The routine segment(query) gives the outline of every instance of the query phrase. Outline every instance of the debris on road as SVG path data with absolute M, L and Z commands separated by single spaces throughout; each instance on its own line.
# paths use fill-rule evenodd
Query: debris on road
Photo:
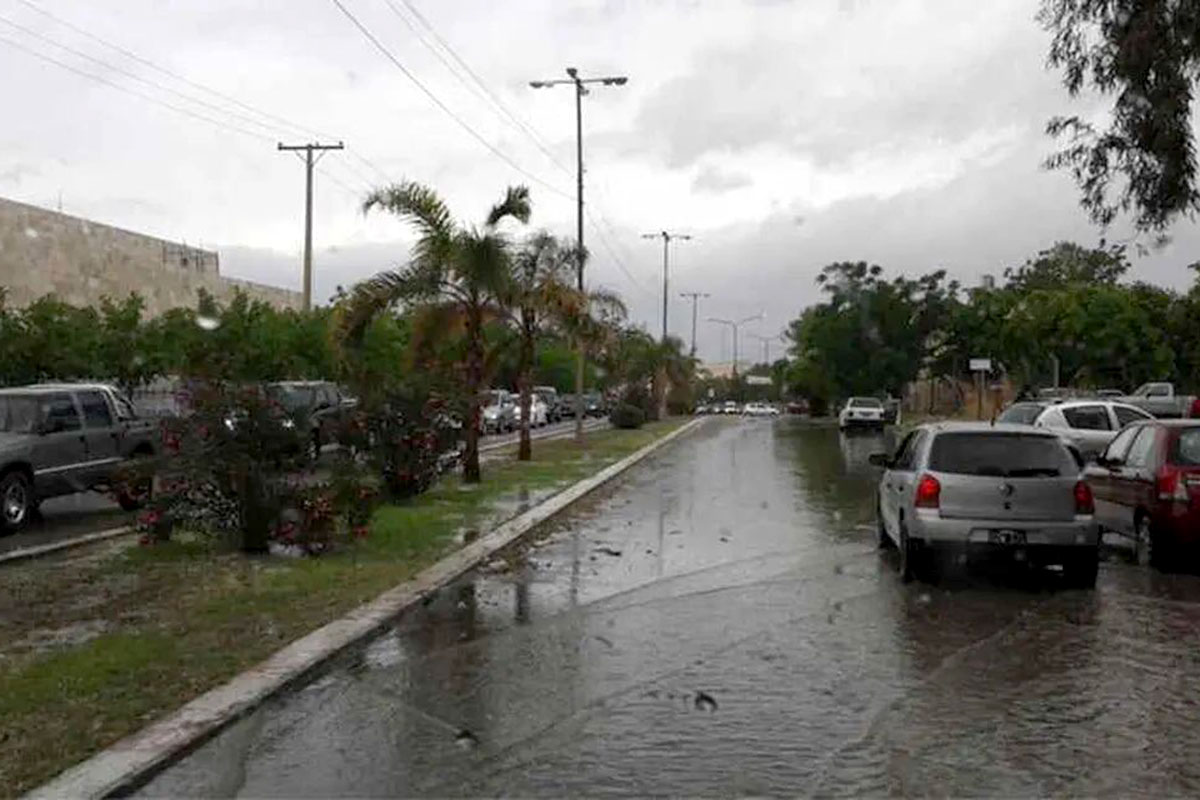
M 712 712 L 718 708 L 717 701 L 709 694 L 703 691 L 698 690 L 695 695 L 694 702 L 694 706 L 696 710 Z
M 608 546 L 595 547 L 595 552 L 596 552 L 614 557 L 619 557 L 622 555 L 622 551 Z

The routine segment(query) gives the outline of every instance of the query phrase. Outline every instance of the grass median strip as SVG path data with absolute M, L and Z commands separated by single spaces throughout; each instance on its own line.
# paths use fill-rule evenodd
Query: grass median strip
M 591 434 L 583 448 L 566 439 L 539 443 L 532 462 L 507 461 L 489 466 L 480 485 L 466 487 L 453 477 L 411 502 L 379 508 L 369 538 L 348 551 L 318 559 L 253 558 L 215 550 L 204 541 L 183 541 L 152 548 L 108 548 L 69 558 L 50 558 L 5 569 L 0 587 L 0 794 L 11 795 L 26 790 L 268 656 L 282 646 L 411 577 L 460 544 L 462 531 L 485 531 L 570 484 L 596 472 L 683 424 L 674 420 L 631 431 L 610 430 Z

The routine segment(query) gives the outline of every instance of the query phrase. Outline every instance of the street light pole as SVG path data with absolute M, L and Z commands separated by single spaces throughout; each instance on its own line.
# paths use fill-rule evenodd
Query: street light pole
M 606 86 L 623 86 L 629 79 L 624 76 L 615 76 L 580 78 L 576 68 L 569 66 L 566 70 L 569 79 L 561 79 L 530 81 L 531 88 L 548 88 L 558 85 L 572 84 L 575 90 L 577 158 L 577 287 L 581 294 L 584 290 L 584 225 L 582 123 L 582 97 L 588 93 L 587 84 L 601 83 Z M 575 406 L 575 440 L 580 443 L 583 438 L 584 403 L 583 399 L 584 377 L 584 357 L 582 341 L 576 341 Z
M 642 235 L 642 239 L 651 239 L 662 238 L 663 244 L 663 301 L 662 324 L 662 340 L 665 344 L 668 333 L 669 264 L 669 244 L 673 239 L 680 240 L 692 240 L 690 235 L 669 232 L 664 230 L 657 233 L 646 233 Z
M 737 377 L 738 353 L 738 331 L 740 326 L 752 321 L 762 320 L 763 314 L 761 313 L 738 320 L 731 320 L 719 318 L 708 318 L 709 322 L 725 325 L 732 329 L 733 355 L 732 377 L 735 381 Z
M 702 298 L 709 298 L 711 294 L 698 292 L 683 292 L 680 297 L 692 299 L 692 317 L 691 340 L 691 346 L 690 355 L 694 358 L 696 354 L 696 337 L 697 315 L 698 301 Z

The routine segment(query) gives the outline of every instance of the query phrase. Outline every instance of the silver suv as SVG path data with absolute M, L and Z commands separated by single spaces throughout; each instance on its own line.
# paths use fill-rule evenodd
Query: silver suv
M 0 390 L 0 528 L 7 534 L 24 528 L 41 499 L 89 490 L 114 490 L 123 509 L 136 509 L 148 487 L 118 485 L 130 459 L 154 456 L 156 425 L 138 417 L 131 402 L 112 387 L 101 384 L 50 384 Z
M 898 547 L 902 579 L 937 578 L 940 573 L 978 555 L 1001 555 L 1018 562 L 1060 565 L 1072 586 L 1089 587 L 1095 584 L 1099 554 L 1099 538 L 1092 493 L 1081 477 L 1083 458 L 1053 432 L 1021 426 L 978 423 L 936 423 L 915 428 L 902 441 L 895 455 L 873 454 L 870 462 L 884 467 L 877 500 L 880 545 Z

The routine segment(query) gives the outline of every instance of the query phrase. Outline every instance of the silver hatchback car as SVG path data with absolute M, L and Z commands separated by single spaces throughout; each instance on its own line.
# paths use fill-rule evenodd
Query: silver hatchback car
M 902 579 L 925 578 L 935 580 L 943 571 L 978 555 L 1005 555 L 1015 561 L 1061 566 L 1068 582 L 1079 587 L 1094 586 L 1098 569 L 1099 537 L 1091 490 L 1081 478 L 1083 459 L 1054 432 L 1028 427 L 981 423 L 937 423 L 918 427 L 905 436 L 894 455 L 873 454 L 870 461 L 885 468 L 879 485 L 877 507 L 880 545 L 898 547 Z

